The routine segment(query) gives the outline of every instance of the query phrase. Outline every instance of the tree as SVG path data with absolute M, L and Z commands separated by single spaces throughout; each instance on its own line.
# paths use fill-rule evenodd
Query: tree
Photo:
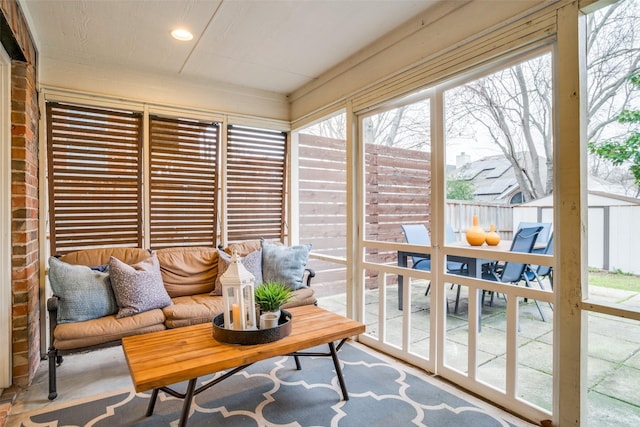
M 447 192 L 446 199 L 459 200 L 474 200 L 474 189 L 473 185 L 470 181 L 466 180 L 458 179 L 449 179 L 446 183 Z
M 510 163 L 515 173 L 515 177 L 525 200 L 533 200 L 549 193 L 552 188 L 552 144 L 551 111 L 552 94 L 551 81 L 551 54 L 545 54 L 471 82 L 447 92 L 447 110 L 452 112 L 447 116 L 449 132 L 461 127 L 471 127 L 479 133 L 479 137 L 496 145 Z M 540 157 L 546 159 L 546 170 L 541 170 Z
M 503 70 L 447 91 L 445 95 L 446 131 L 447 138 L 462 135 L 473 140 L 478 147 L 486 143 L 498 148 L 511 165 L 525 201 L 536 199 L 550 193 L 553 187 L 553 87 L 552 54 L 548 53 L 519 63 Z M 621 112 L 640 100 L 640 95 L 626 84 L 630 76 L 637 74 L 640 70 L 640 1 L 622 0 L 587 16 L 587 63 L 588 85 L 587 93 L 588 141 L 610 140 L 620 136 L 620 123 L 617 118 Z M 422 150 L 430 148 L 429 109 L 424 100 L 404 105 L 367 117 L 364 122 L 364 141 L 378 144 Z M 592 156 L 590 171 L 598 176 L 614 176 L 620 172 L 607 167 L 600 157 Z
M 599 143 L 591 141 L 589 143 L 589 149 L 591 153 L 608 161 L 617 166 L 628 164 L 628 168 L 633 178 L 636 188 L 635 196 L 640 196 L 640 129 L 637 128 L 630 131 L 624 140 L 611 139 Z M 619 124 L 640 124 L 640 109 L 635 109 L 631 110 L 623 110 L 620 114 L 615 117 Z M 629 78 L 631 85 L 640 90 L 640 73 Z
M 304 129 L 305 134 L 322 136 L 324 137 L 343 140 L 346 138 L 346 116 L 344 113 L 340 113 L 317 123 Z
M 550 193 L 553 187 L 552 116 L 552 80 L 551 55 L 547 54 L 520 63 L 480 79 L 476 80 L 447 92 L 448 132 L 475 132 L 498 147 L 512 166 L 525 201 L 535 199 Z M 617 114 L 639 98 L 625 84 L 628 78 L 638 72 L 640 59 L 640 2 L 621 1 L 587 17 L 588 79 L 588 141 L 594 141 L 614 131 Z

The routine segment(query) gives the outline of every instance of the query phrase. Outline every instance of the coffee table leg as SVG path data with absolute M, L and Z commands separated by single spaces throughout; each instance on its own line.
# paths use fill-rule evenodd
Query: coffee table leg
M 294 358 L 296 366 L 296 370 L 301 370 L 301 364 L 298 355 L 294 355 Z
M 146 414 L 147 417 L 151 416 L 153 413 L 155 405 L 156 400 L 158 395 L 159 389 L 153 389 L 152 393 L 148 407 Z
M 334 342 L 329 342 L 329 346 L 335 369 L 337 374 L 344 400 L 349 400 L 349 398 L 341 369 L 340 364 Z
M 184 399 L 183 408 L 179 424 L 179 427 L 185 427 L 189 416 L 190 407 L 194 396 L 197 378 L 193 379 L 189 380 L 189 382 L 186 393 Z

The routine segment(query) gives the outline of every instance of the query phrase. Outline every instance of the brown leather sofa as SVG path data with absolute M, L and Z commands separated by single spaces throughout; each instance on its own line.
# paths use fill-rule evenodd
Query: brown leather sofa
M 56 383 L 56 370 L 63 360 L 62 355 L 83 351 L 106 347 L 120 344 L 123 337 L 208 322 L 223 311 L 222 296 L 209 294 L 214 288 L 218 272 L 218 249 L 209 247 L 175 247 L 155 251 L 159 262 L 164 287 L 171 298 L 172 304 L 160 309 L 154 309 L 126 317 L 117 318 L 116 314 L 79 322 L 58 324 L 57 317 L 59 298 L 54 294 L 48 301 L 50 346 L 47 353 L 49 364 L 49 400 L 57 398 Z M 116 247 L 84 250 L 67 254 L 58 259 L 69 264 L 95 266 L 107 264 L 112 256 L 131 266 L 151 256 L 151 252 L 145 249 Z M 310 285 L 314 272 L 306 268 L 303 287 L 294 291 L 294 298 L 282 308 L 304 305 L 316 304 L 316 299 Z M 236 250 L 239 256 L 243 256 L 260 248 L 260 240 L 244 242 L 227 247 L 224 252 L 231 253 Z

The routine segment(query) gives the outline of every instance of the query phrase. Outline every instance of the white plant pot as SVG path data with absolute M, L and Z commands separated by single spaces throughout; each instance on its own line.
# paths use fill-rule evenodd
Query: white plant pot
M 260 329 L 267 329 L 276 327 L 278 324 L 280 316 L 280 311 L 275 312 L 265 312 L 260 315 Z

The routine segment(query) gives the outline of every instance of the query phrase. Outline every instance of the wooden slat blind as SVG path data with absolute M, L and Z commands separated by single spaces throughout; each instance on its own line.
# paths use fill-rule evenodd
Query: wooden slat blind
M 141 114 L 137 113 L 94 108 L 58 103 L 46 103 L 49 202 L 51 254 L 60 254 L 92 247 L 119 246 L 142 247 L 141 169 L 142 165 Z
M 284 132 L 230 125 L 228 129 L 227 142 L 227 198 L 226 209 L 228 242 L 260 238 L 284 240 L 284 235 L 286 180 L 287 136 Z
M 217 230 L 216 224 L 217 184 L 217 154 L 219 147 L 219 126 L 215 123 L 172 118 L 150 117 L 150 241 L 152 249 L 174 246 L 215 246 Z

